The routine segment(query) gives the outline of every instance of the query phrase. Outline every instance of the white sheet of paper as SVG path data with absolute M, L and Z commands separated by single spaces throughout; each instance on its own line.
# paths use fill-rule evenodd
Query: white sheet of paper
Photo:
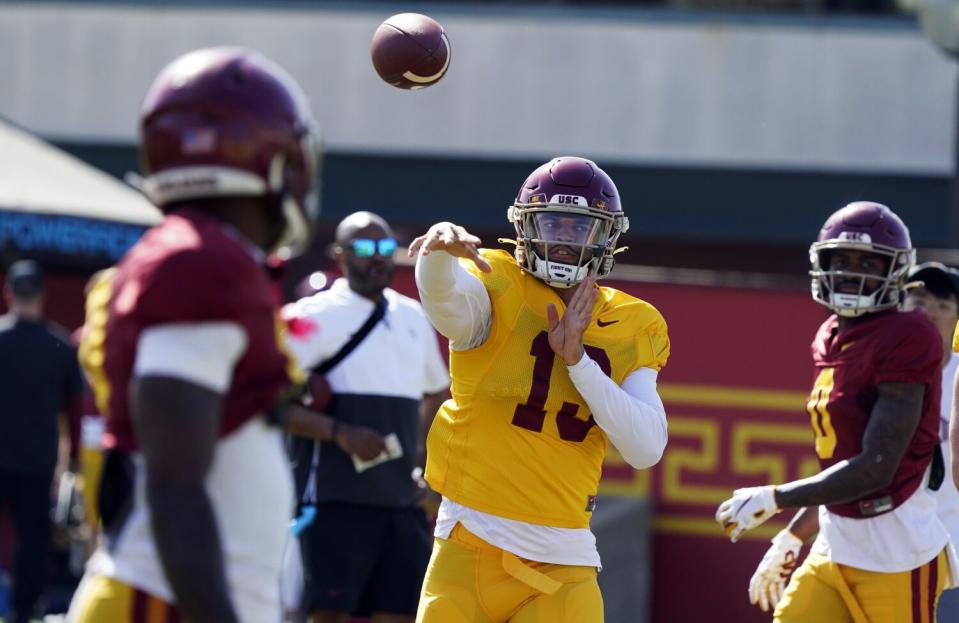
M 396 433 L 391 433 L 383 438 L 387 449 L 369 461 L 364 461 L 356 456 L 351 454 L 352 460 L 357 473 L 361 473 L 375 466 L 387 461 L 396 459 L 403 456 L 403 450 Z

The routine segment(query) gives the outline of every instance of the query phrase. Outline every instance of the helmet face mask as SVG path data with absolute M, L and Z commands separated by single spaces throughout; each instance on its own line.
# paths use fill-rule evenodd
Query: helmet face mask
M 811 293 L 815 301 L 826 306 L 838 315 L 849 318 L 893 308 L 899 304 L 908 272 L 915 263 L 915 251 L 911 244 L 908 230 L 899 218 L 885 206 L 870 202 L 856 202 L 838 211 L 827 220 L 817 240 L 810 246 L 811 278 Z M 865 270 L 860 267 L 880 259 L 883 268 L 875 270 Z M 859 266 L 846 267 L 848 257 L 859 257 Z M 833 262 L 835 256 L 844 261 Z
M 270 194 L 278 200 L 285 225 L 283 232 L 275 246 L 275 250 L 281 259 L 288 259 L 297 255 L 304 251 L 309 242 L 313 224 L 319 217 L 318 181 L 320 177 L 320 153 L 316 132 L 312 131 L 305 134 L 301 140 L 301 152 L 303 156 L 303 172 L 291 171 L 291 165 L 286 158 L 279 154 L 274 157 L 274 165 L 271 169 Z M 304 188 L 303 181 L 310 181 Z M 272 169 L 276 169 L 279 173 L 273 174 Z
M 601 277 L 609 273 L 614 263 L 613 256 L 619 235 L 628 230 L 628 221 L 619 207 L 619 197 L 612 180 L 592 162 L 581 158 L 566 157 L 555 159 L 534 171 L 521 188 L 516 200 L 508 211 L 508 219 L 517 230 L 515 258 L 522 268 L 552 287 L 563 288 L 573 287 L 593 273 Z
M 206 48 L 183 55 L 161 71 L 147 94 L 140 117 L 141 157 L 144 171 L 143 192 L 162 209 L 177 202 L 228 197 L 262 197 L 285 225 L 276 247 L 280 254 L 288 257 L 303 249 L 308 241 L 312 223 L 318 216 L 317 188 L 320 160 L 317 126 L 311 116 L 305 94 L 284 69 L 257 53 L 244 48 Z

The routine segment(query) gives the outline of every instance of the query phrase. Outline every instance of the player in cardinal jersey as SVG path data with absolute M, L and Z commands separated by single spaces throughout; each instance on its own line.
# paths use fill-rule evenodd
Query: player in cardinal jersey
M 740 489 L 717 509 L 717 519 L 735 542 L 744 531 L 755 528 L 783 508 L 801 508 L 791 523 L 792 534 L 804 534 L 809 514 L 818 512 L 819 534 L 808 557 L 795 573 L 775 611 L 775 622 L 835 621 L 913 623 L 934 621 L 936 601 L 943 588 L 953 585 L 954 556 L 948 533 L 938 518 L 934 490 L 941 484 L 942 470 L 932 468 L 939 441 L 939 413 L 943 346 L 940 334 L 923 312 L 897 310 L 904 283 L 915 256 L 906 226 L 888 207 L 872 202 L 855 202 L 839 210 L 827 220 L 810 251 L 813 299 L 835 312 L 822 324 L 811 346 L 816 375 L 807 406 L 822 472 L 812 477 L 788 483 Z M 802 541 L 777 538 L 767 557 L 778 547 L 791 547 L 797 556 Z
M 655 382 L 670 353 L 665 320 L 651 304 L 594 282 L 611 271 L 617 238 L 629 227 L 614 183 L 593 161 L 563 156 L 538 167 L 522 185 L 508 215 L 517 232 L 515 257 L 499 250 L 477 249 L 480 240 L 452 223 L 437 223 L 411 244 L 410 255 L 417 254 L 416 278 L 422 302 L 434 326 L 450 340 L 452 396 L 438 412 L 428 436 L 426 479 L 443 497 L 436 525 L 434 549 L 421 595 L 417 621 L 423 623 L 564 621 L 590 623 L 603 621 L 603 604 L 595 574 L 600 562 L 589 524 L 608 443 L 612 442 L 632 466 L 645 469 L 659 461 L 666 443 L 666 417 Z
M 143 189 L 165 215 L 91 292 L 80 354 L 106 422 L 111 449 L 106 459 L 100 501 L 104 531 L 103 547 L 92 557 L 67 619 L 78 623 L 167 622 L 263 623 L 280 621 L 279 578 L 293 500 L 291 479 L 279 429 L 267 421 L 285 390 L 300 379 L 279 338 L 278 307 L 263 262 L 271 249 L 297 250 L 307 242 L 315 206 L 314 126 L 300 88 L 281 68 L 257 53 L 239 48 L 210 48 L 183 55 L 160 73 L 147 95 L 140 117 L 141 159 L 147 174 Z

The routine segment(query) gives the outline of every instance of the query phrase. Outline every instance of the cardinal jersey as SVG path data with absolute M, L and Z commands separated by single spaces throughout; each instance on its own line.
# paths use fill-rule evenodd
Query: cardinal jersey
M 831 316 L 820 328 L 811 347 L 817 376 L 807 406 L 815 435 L 815 445 L 822 469 L 861 453 L 863 435 L 878 396 L 878 385 L 888 382 L 917 383 L 926 386 L 920 422 L 890 486 L 850 503 L 829 505 L 828 511 L 844 517 L 869 517 L 891 510 L 909 498 L 920 485 L 939 439 L 939 413 L 941 382 L 942 341 L 935 327 L 921 311 L 906 312 L 890 311 L 871 315 L 839 333 L 837 316 Z
M 484 344 L 468 351 L 451 351 L 450 364 L 453 399 L 443 404 L 429 432 L 426 477 L 432 487 L 451 500 L 480 511 L 510 519 L 563 528 L 588 528 L 608 441 L 573 384 L 561 358 L 555 356 L 548 342 L 546 308 L 553 303 L 562 314 L 566 307 L 550 287 L 524 272 L 505 251 L 482 251 L 494 271 L 484 274 L 467 261 L 462 264 L 483 282 L 492 302 L 492 325 Z M 619 385 L 629 373 L 645 366 L 660 371 L 669 356 L 669 343 L 665 322 L 657 310 L 645 302 L 611 288 L 602 287 L 593 312 L 593 319 L 584 336 L 585 351 Z
M 243 341 L 223 388 L 220 436 L 205 484 L 216 518 L 230 591 L 242 623 L 280 620 L 278 582 L 293 500 L 292 482 L 280 432 L 258 417 L 274 405 L 282 391 L 300 377 L 279 340 L 279 318 L 266 272 L 242 241 L 221 223 L 201 213 L 184 211 L 167 217 L 136 244 L 117 267 L 98 280 L 88 296 L 87 317 L 80 356 L 95 392 L 99 409 L 105 416 L 111 444 L 128 453 L 134 466 L 132 502 L 122 524 L 90 560 L 84 581 L 71 609 L 85 623 L 117 620 L 111 610 L 130 595 L 112 589 L 105 594 L 97 589 L 118 582 L 172 604 L 175 597 L 159 562 L 145 493 L 146 467 L 131 425 L 129 388 L 143 331 L 187 331 L 181 335 L 201 335 L 211 327 L 228 325 Z M 226 368 L 227 355 L 209 346 L 209 364 L 204 364 L 202 351 L 183 358 L 183 370 Z M 169 345 L 167 359 L 175 362 L 178 345 Z M 106 604 L 104 594 L 118 603 Z
M 251 255 L 219 222 L 199 212 L 183 212 L 168 216 L 161 225 L 147 232 L 125 257 L 117 269 L 95 284 L 87 300 L 87 321 L 80 350 L 80 359 L 93 387 L 99 411 L 106 416 L 108 431 L 119 449 L 132 450 L 136 447 L 129 411 L 129 388 L 140 332 L 151 326 L 175 323 L 232 322 L 242 326 L 248 345 L 235 366 L 232 382 L 223 399 L 222 436 L 236 430 L 249 419 L 270 409 L 283 389 L 302 377 L 285 352 L 278 336 L 281 326 L 267 274 Z

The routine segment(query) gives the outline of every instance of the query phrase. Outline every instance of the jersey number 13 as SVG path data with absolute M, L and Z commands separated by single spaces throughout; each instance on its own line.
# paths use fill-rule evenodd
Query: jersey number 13
M 535 432 L 542 432 L 547 413 L 545 406 L 547 400 L 555 354 L 549 344 L 547 331 L 542 331 L 532 341 L 530 352 L 534 359 L 531 390 L 526 403 L 517 405 L 512 420 L 513 425 Z M 564 401 L 555 418 L 560 438 L 566 441 L 581 442 L 585 439 L 589 431 L 596 423 L 591 414 L 585 421 L 577 417 L 579 405 Z M 607 376 L 611 376 L 611 364 L 606 352 L 599 347 L 584 345 L 584 350 L 600 367 Z

